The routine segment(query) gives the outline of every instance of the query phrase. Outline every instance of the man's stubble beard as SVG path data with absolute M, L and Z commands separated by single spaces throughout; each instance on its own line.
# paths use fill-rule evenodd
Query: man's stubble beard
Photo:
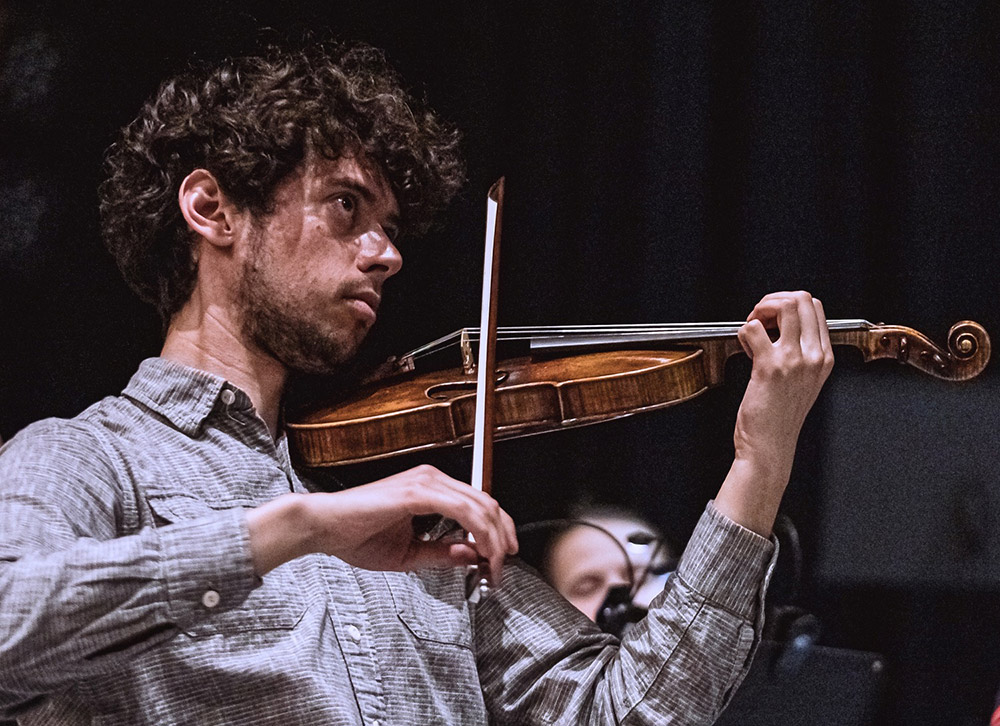
M 349 332 L 342 336 L 327 331 L 304 310 L 290 298 L 285 288 L 274 284 L 267 274 L 267 255 L 264 251 L 262 230 L 257 232 L 251 241 L 250 253 L 244 264 L 236 291 L 242 332 L 245 339 L 273 357 L 291 371 L 309 374 L 332 374 L 353 356 L 358 345 Z

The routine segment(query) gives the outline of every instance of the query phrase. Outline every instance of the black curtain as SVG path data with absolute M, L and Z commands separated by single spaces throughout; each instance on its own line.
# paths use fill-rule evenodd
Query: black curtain
M 405 351 L 461 326 L 477 324 L 486 189 L 498 175 L 508 180 L 500 280 L 502 325 L 733 320 L 744 317 L 764 292 L 806 288 L 824 301 L 828 316 L 907 324 L 940 341 L 954 321 L 968 317 L 1000 332 L 996 285 L 1000 150 L 1000 8 L 992 2 L 769 0 L 740 3 L 710 2 L 551 3 L 303 2 L 290 7 L 261 2 L 107 4 L 91 9 L 51 2 L 0 5 L 0 341 L 0 436 L 6 439 L 38 417 L 73 415 L 99 397 L 120 390 L 139 361 L 158 352 L 159 321 L 132 298 L 99 242 L 95 201 L 103 150 L 164 76 L 183 68 L 187 58 L 241 52 L 262 38 L 308 33 L 367 41 L 383 47 L 413 87 L 464 130 L 470 182 L 440 230 L 404 248 L 404 272 L 395 280 L 365 355 L 372 359 Z M 839 531 L 826 497 L 843 487 L 844 459 L 857 463 L 856 490 L 895 484 L 858 475 L 892 455 L 915 477 L 976 456 L 975 467 L 918 495 L 930 511 L 951 512 L 948 495 L 974 477 L 979 498 L 966 526 L 987 543 L 997 533 L 998 491 L 990 446 L 963 448 L 967 437 L 993 444 L 998 432 L 987 423 L 968 428 L 966 437 L 913 440 L 908 426 L 871 426 L 875 412 L 905 407 L 927 390 L 914 416 L 939 419 L 957 400 L 977 411 L 994 411 L 994 365 L 978 380 L 952 388 L 890 363 L 863 364 L 858 354 L 846 351 L 807 425 L 784 508 L 801 533 L 805 566 L 796 601 L 819 615 L 828 644 L 883 652 L 890 670 L 881 723 L 984 723 L 1000 673 L 993 654 L 1000 643 L 999 584 L 986 575 L 972 582 L 942 570 L 930 579 L 892 577 L 891 567 L 851 578 L 849 542 L 831 565 L 828 533 Z M 749 366 L 734 360 L 728 385 L 675 408 L 596 427 L 498 444 L 496 495 L 519 523 L 555 515 L 583 495 L 640 508 L 682 541 L 729 468 L 733 422 Z M 462 452 L 442 452 L 437 463 L 461 476 L 468 462 Z M 849 450 L 831 449 L 831 439 L 871 427 Z M 965 552 L 974 563 L 993 552 L 984 543 Z M 865 524 L 870 514 L 860 507 L 841 515 Z M 363 468 L 341 474 L 360 481 L 376 473 Z M 896 519 L 906 524 L 912 512 L 902 505 Z

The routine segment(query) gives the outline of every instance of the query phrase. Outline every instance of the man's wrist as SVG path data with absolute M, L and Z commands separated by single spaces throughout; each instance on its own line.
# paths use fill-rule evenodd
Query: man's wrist
M 307 494 L 285 494 L 248 512 L 247 521 L 250 537 L 251 556 L 256 573 L 260 576 L 282 564 L 312 551 L 313 531 L 308 515 L 309 510 L 305 501 Z
M 715 501 L 715 508 L 731 520 L 765 537 L 770 536 L 775 518 L 790 475 L 791 463 L 783 460 L 770 461 L 766 459 L 736 457 Z
M 742 478 L 754 482 L 756 487 L 770 491 L 776 489 L 782 492 L 787 484 L 794 460 L 794 447 L 790 448 L 776 445 L 771 447 L 757 446 L 751 451 L 737 451 L 734 457 L 733 468 Z

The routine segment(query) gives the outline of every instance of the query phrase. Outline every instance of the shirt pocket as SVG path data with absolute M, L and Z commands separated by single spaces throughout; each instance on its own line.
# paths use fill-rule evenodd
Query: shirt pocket
M 421 641 L 472 648 L 472 629 L 468 603 L 464 594 L 464 578 L 453 570 L 425 570 L 418 573 L 404 573 L 388 572 L 384 573 L 396 615 L 410 633 Z
M 309 604 L 303 592 L 303 586 L 309 575 L 301 571 L 304 565 L 301 560 L 294 560 L 270 571 L 262 580 L 262 584 L 256 588 L 238 605 L 227 608 L 220 604 L 218 611 L 197 622 L 185 625 L 182 631 L 195 638 L 221 634 L 229 635 L 291 630 L 301 621 Z M 158 526 L 210 517 L 223 508 L 217 509 L 196 498 L 181 495 L 164 497 L 149 497 L 148 502 Z M 214 590 L 212 582 L 205 582 L 206 595 Z

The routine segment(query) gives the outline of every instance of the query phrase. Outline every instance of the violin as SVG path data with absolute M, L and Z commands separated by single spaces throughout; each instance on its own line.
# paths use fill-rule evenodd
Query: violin
M 742 322 L 702 324 L 498 328 L 497 346 L 515 354 L 497 357 L 493 367 L 492 436 L 504 439 L 593 424 L 679 404 L 723 383 L 727 359 L 743 351 L 736 334 Z M 474 355 L 480 329 L 466 327 L 396 359 L 390 374 L 367 384 L 342 401 L 314 405 L 285 423 L 297 459 L 310 468 L 359 463 L 435 448 L 472 443 L 474 437 L 478 364 Z M 942 349 L 920 332 L 904 326 L 876 324 L 863 320 L 834 320 L 828 322 L 832 344 L 859 348 L 865 360 L 892 359 L 943 380 L 960 381 L 975 377 L 985 368 L 991 353 L 990 337 L 982 326 L 969 320 L 954 324 Z M 441 355 L 454 354 L 451 364 L 440 365 Z

